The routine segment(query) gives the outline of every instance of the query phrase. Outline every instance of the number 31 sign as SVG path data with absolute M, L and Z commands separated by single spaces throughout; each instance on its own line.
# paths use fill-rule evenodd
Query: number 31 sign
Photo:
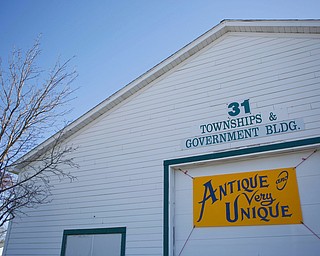
M 242 113 L 244 112 L 246 114 L 250 114 L 251 112 L 250 108 L 249 99 L 247 99 L 242 102 L 242 103 L 237 102 L 233 102 L 229 104 L 228 103 L 228 108 L 230 111 L 229 110 L 228 114 L 233 117 L 237 116 Z

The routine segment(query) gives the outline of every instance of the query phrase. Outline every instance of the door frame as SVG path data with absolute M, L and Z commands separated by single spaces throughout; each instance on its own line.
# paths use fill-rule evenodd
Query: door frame
M 320 144 L 320 137 L 311 138 L 293 141 L 277 143 L 266 145 L 234 150 L 226 151 L 215 153 L 200 155 L 198 155 L 181 158 L 167 160 L 163 161 L 164 171 L 163 214 L 163 256 L 168 256 L 173 254 L 173 214 L 174 216 L 172 204 L 173 202 L 172 188 L 170 191 L 170 187 L 172 187 L 173 176 L 173 167 L 178 165 L 194 163 L 226 158 L 243 156 L 270 152 L 283 151 L 294 149 L 306 148 Z
M 102 228 L 82 229 L 76 229 L 64 230 L 63 235 L 62 243 L 61 252 L 60 256 L 65 256 L 67 237 L 73 235 L 88 235 L 107 234 L 121 234 L 121 256 L 125 256 L 126 236 L 126 227 L 117 227 L 115 228 Z

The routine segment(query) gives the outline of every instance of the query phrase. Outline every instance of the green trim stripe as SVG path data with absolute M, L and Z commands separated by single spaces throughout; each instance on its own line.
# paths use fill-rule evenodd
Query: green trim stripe
M 280 143 L 248 148 L 223 152 L 201 155 L 181 158 L 168 160 L 164 160 L 164 189 L 163 212 L 164 216 L 163 221 L 163 256 L 169 256 L 169 184 L 170 165 L 182 164 L 211 160 L 244 155 L 248 155 L 252 154 L 284 149 L 295 148 L 303 146 L 314 145 L 320 143 L 320 137 L 316 137 L 314 138 L 304 139 L 300 140 Z
M 164 166 L 168 165 L 169 166 L 175 164 L 180 164 L 210 160 L 234 156 L 249 154 L 264 152 L 289 148 L 310 145 L 320 143 L 320 137 L 316 137 L 318 138 L 312 138 L 303 140 L 293 141 L 281 143 L 262 146 L 243 149 L 210 154 L 187 157 L 169 160 L 164 161 Z
M 64 230 L 63 235 L 62 243 L 61 252 L 60 256 L 65 256 L 66 244 L 68 234 L 69 235 L 85 235 L 104 234 L 121 234 L 121 256 L 125 256 L 126 236 L 126 227 L 118 227 L 114 228 L 104 228 L 84 229 L 80 229 Z

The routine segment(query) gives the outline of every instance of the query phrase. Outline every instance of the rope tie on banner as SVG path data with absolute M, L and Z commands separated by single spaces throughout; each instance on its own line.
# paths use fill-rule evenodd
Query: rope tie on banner
M 310 155 L 305 158 L 302 158 L 302 161 L 294 168 L 296 168 L 306 161 L 307 160 L 314 154 L 318 151 L 317 150 L 316 148 Z
M 178 170 L 186 175 L 192 179 L 194 179 L 194 177 L 189 174 L 187 170 L 185 170 L 185 171 L 180 168 Z
M 294 168 L 296 168 L 306 161 L 307 160 L 314 154 L 319 150 L 315 149 L 310 155 L 305 158 L 302 158 L 302 161 Z M 302 221 L 301 220 L 301 224 L 305 227 L 315 236 L 320 240 L 320 236 L 318 235 L 309 227 Z
M 310 232 L 320 240 L 320 236 L 318 235 L 310 228 L 302 221 L 301 220 L 301 224 L 305 226 Z
M 183 246 L 179 254 L 177 255 L 180 256 L 184 249 L 191 236 L 192 233 L 195 228 L 195 227 L 194 225 L 190 233 Z

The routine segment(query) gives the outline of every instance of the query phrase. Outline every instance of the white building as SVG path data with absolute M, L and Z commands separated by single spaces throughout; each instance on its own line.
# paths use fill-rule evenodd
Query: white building
M 73 155 L 80 168 L 71 171 L 78 179 L 71 183 L 54 181 L 52 203 L 33 209 L 27 209 L 27 215 L 13 220 L 9 228 L 4 251 L 5 256 L 48 255 L 78 256 L 87 255 L 166 255 L 319 255 L 320 247 L 320 174 L 319 170 L 320 120 L 320 21 L 316 20 L 225 20 L 132 82 L 70 125 L 66 142 L 79 147 Z M 26 157 L 31 157 L 53 143 L 52 139 L 29 153 Z

